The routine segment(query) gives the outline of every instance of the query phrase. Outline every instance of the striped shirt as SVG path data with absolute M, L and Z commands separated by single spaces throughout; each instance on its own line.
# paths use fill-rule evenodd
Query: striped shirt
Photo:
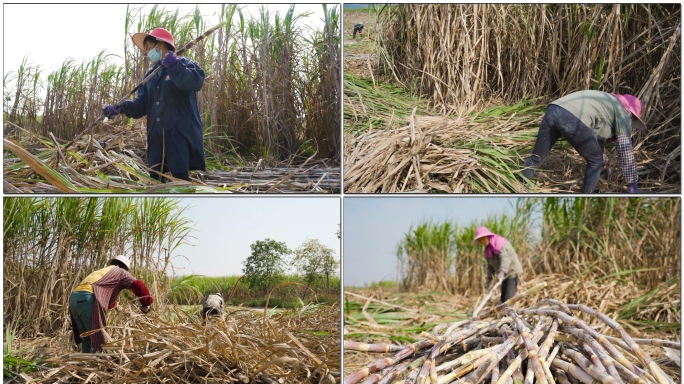
M 122 290 L 130 287 L 140 299 L 141 305 L 148 306 L 152 304 L 153 300 L 147 288 L 140 280 L 136 280 L 129 272 L 124 269 L 117 266 L 110 266 L 94 272 L 85 279 L 79 287 L 81 287 L 85 281 L 92 287 L 92 291 L 95 297 L 92 314 L 92 323 L 91 330 L 97 330 L 106 326 L 106 310 L 113 307 L 116 303 Z M 107 342 L 102 332 L 97 332 L 90 335 L 91 347 L 94 351 L 100 351 L 102 344 Z M 80 333 L 74 321 L 72 319 L 72 326 L 74 333 L 74 339 L 78 344 L 80 341 Z M 98 280 L 88 279 L 93 276 L 101 276 Z M 88 291 L 87 289 L 80 289 Z

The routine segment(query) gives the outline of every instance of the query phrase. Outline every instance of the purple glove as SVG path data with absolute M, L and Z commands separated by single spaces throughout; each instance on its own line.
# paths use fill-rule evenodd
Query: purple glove
M 178 59 L 172 51 L 169 51 L 165 57 L 163 59 L 161 63 L 164 67 L 169 68 L 170 68 L 174 65 L 175 65 L 178 60 Z
M 107 105 L 103 110 L 103 112 L 107 118 L 117 115 L 122 112 L 123 109 L 122 106 Z
M 499 271 L 498 275 L 498 279 L 499 281 L 503 281 L 503 280 L 505 276 L 503 271 Z
M 630 183 L 629 186 L 628 191 L 629 189 L 629 193 L 639 193 L 639 192 L 638 188 L 637 183 Z

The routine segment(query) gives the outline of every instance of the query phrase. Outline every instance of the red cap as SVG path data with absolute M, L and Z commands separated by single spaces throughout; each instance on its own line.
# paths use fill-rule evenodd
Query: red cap
M 160 41 L 166 42 L 172 46 L 172 50 L 175 51 L 175 46 L 173 37 L 169 31 L 163 28 L 156 28 L 149 33 L 137 33 L 132 35 L 132 40 L 135 45 L 144 51 L 144 41 L 147 36 L 151 36 L 155 38 Z

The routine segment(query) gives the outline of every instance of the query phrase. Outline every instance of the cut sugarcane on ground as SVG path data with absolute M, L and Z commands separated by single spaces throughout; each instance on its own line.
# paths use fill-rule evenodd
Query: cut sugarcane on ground
M 320 306 L 288 311 L 264 311 L 233 307 L 227 308 L 225 316 L 209 318 L 206 322 L 199 318 L 199 308 L 188 312 L 179 307 L 166 306 L 143 316 L 134 306 L 124 304 L 122 309 L 113 311 L 106 331 L 111 340 L 104 347 L 104 354 L 82 354 L 70 348 L 72 335 L 66 318 L 62 332 L 53 337 L 24 342 L 16 347 L 44 355 L 33 372 L 21 375 L 37 382 L 79 382 L 124 383 L 134 381 L 192 383 L 206 382 L 225 383 L 334 383 L 340 381 L 339 306 Z
M 9 193 L 103 192 L 230 192 L 234 193 L 255 192 L 284 193 L 297 192 L 320 193 L 339 193 L 341 180 L 339 166 L 319 159 L 312 159 L 310 153 L 280 161 L 257 159 L 250 160 L 238 157 L 226 158 L 212 170 L 191 172 L 192 184 L 181 180 L 164 185 L 151 178 L 146 165 L 146 137 L 142 121 L 138 120 L 132 125 L 110 125 L 105 133 L 85 135 L 67 150 L 63 150 L 64 144 L 51 137 L 41 137 L 8 123 L 5 137 L 3 161 L 4 175 L 4 192 Z
M 584 289 L 590 296 L 579 295 L 583 304 L 572 304 L 573 290 L 565 281 L 570 279 L 544 275 L 522 285 L 524 290 L 504 305 L 486 307 L 475 320 L 470 318 L 476 300 L 462 296 L 442 298 L 442 305 L 426 302 L 426 295 L 405 296 L 382 292 L 361 291 L 347 296 L 347 300 L 364 301 L 362 313 L 347 309 L 345 329 L 345 383 L 400 382 L 468 382 L 505 383 L 511 377 L 516 383 L 535 378 L 538 383 L 624 383 L 669 383 L 680 378 L 679 358 L 679 284 L 674 285 L 648 304 L 642 303 L 641 311 L 668 315 L 650 323 L 658 326 L 649 329 L 648 323 L 620 319 L 619 309 L 631 304 L 618 286 L 603 286 L 599 292 L 597 285 L 587 284 Z M 395 315 L 391 324 L 389 307 L 408 309 L 403 317 Z M 451 309 L 450 313 L 440 322 L 438 317 Z M 625 293 L 634 293 L 633 288 L 627 285 Z M 370 296 L 382 297 L 382 305 Z M 414 334 L 405 331 L 412 326 Z M 412 302 L 419 306 L 410 308 Z

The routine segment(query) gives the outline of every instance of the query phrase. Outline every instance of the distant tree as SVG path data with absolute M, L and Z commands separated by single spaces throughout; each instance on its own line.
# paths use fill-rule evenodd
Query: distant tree
M 338 230 L 336 232 L 337 238 L 340 239 L 341 239 L 340 223 L 339 225 L 338 223 Z
M 251 255 L 243 262 L 243 273 L 245 279 L 251 289 L 263 290 L 266 294 L 277 281 L 278 277 L 283 274 L 285 267 L 285 257 L 293 252 L 288 248 L 284 242 L 278 242 L 268 238 L 262 241 L 257 241 L 250 246 L 252 251 Z
M 334 251 L 321 243 L 317 238 L 308 240 L 295 250 L 293 263 L 304 276 L 305 280 L 309 286 L 313 285 L 319 280 L 325 279 L 326 290 L 330 291 L 330 276 L 336 276 L 339 272 L 339 258 L 335 257 Z

